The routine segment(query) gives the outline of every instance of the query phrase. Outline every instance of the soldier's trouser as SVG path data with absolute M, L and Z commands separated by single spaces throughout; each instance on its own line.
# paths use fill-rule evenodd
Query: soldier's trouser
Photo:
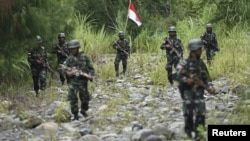
M 116 75 L 118 75 L 119 71 L 119 64 L 122 60 L 123 69 L 123 73 L 126 73 L 127 67 L 127 60 L 128 56 L 126 55 L 121 55 L 117 54 L 115 60 L 114 64 L 115 66 Z
M 173 84 L 172 71 L 172 67 L 173 65 L 175 69 L 178 63 L 179 63 L 179 59 L 167 58 L 167 63 L 165 68 L 167 72 L 168 76 L 168 81 L 172 84 Z
M 40 89 L 44 90 L 46 87 L 46 80 L 47 72 L 46 68 L 31 68 L 32 74 L 33 84 L 35 93 L 36 92 L 38 92 L 39 88 L 39 81 L 40 83 Z
M 196 137 L 198 134 L 198 130 L 197 130 L 199 126 L 202 126 L 204 130 L 205 126 L 205 102 L 203 96 L 203 94 L 191 93 L 186 93 L 185 91 L 184 95 L 185 99 L 183 103 L 183 112 L 185 124 L 184 129 L 186 133 L 190 138 L 191 136 L 191 134 L 193 130 L 196 134 Z M 192 119 L 195 117 L 195 120 Z M 190 96 L 187 96 L 188 95 Z M 192 97 L 194 98 L 191 98 Z
M 84 112 L 88 110 L 89 108 L 89 101 L 90 99 L 88 90 L 86 85 L 84 85 L 81 83 L 77 84 L 69 84 L 69 89 L 68 98 L 70 101 L 71 110 L 72 114 L 76 115 L 76 113 L 77 115 L 79 110 L 78 105 L 78 95 L 77 95 L 79 91 L 79 96 L 81 103 L 81 111 L 85 111 Z
M 206 56 L 208 64 L 211 64 L 212 59 L 213 60 L 215 53 L 216 52 L 212 49 L 208 47 L 207 49 L 206 47 Z
M 61 81 L 63 85 L 65 81 L 66 78 L 67 84 L 69 82 L 69 78 L 66 76 L 61 72 L 59 72 L 60 81 Z

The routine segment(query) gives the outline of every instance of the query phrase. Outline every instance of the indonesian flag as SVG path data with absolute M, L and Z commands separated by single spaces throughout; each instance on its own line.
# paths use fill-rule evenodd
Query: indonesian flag
M 128 17 L 138 25 L 138 27 L 142 24 L 141 19 L 140 21 L 139 15 L 138 15 L 134 5 L 131 1 L 129 7 Z

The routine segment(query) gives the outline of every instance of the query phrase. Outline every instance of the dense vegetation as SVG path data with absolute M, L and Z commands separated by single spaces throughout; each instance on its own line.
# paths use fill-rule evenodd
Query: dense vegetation
M 126 26 L 126 20 L 129 1 L 119 1 L 107 0 L 103 1 L 97 0 L 31 0 L 0 0 L 0 40 L 1 44 L 0 51 L 0 82 L 2 93 L 19 86 L 31 82 L 30 72 L 27 60 L 27 50 L 36 44 L 35 36 L 40 34 L 43 38 L 44 44 L 49 53 L 50 62 L 55 67 L 55 57 L 50 52 L 52 47 L 57 41 L 57 34 L 61 32 L 65 32 L 67 41 L 74 38 L 79 39 L 84 46 L 83 50 L 94 59 L 104 54 L 114 53 L 110 46 L 113 40 L 117 38 L 117 32 L 121 30 L 125 31 L 127 36 L 131 41 L 131 45 L 134 53 L 158 53 L 163 59 L 164 54 L 159 47 L 163 38 L 167 35 L 167 30 L 170 25 L 174 25 L 177 27 L 178 37 L 182 39 L 184 46 L 192 38 L 199 38 L 201 34 L 205 31 L 205 24 L 211 22 L 218 37 L 220 51 L 215 58 L 215 62 L 210 69 L 213 78 L 224 76 L 232 79 L 236 82 L 247 83 L 250 79 L 245 75 L 249 70 L 250 53 L 249 46 L 250 42 L 249 37 L 250 1 L 246 0 L 237 0 L 239 1 L 227 0 L 161 0 L 148 1 L 140 0 L 133 0 L 143 24 L 138 28 L 136 24 L 129 20 Z M 153 70 L 151 78 L 156 84 L 165 83 L 164 77 L 160 77 L 164 72 L 164 61 L 159 67 Z M 96 71 L 106 80 L 110 68 L 113 68 L 112 63 L 103 67 Z M 143 65 L 145 60 L 141 59 L 141 65 Z M 188 55 L 186 50 L 185 56 Z

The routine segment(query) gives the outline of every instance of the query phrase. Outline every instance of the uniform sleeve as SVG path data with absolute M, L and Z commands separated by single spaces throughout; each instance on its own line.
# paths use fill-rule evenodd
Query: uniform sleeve
M 35 63 L 36 61 L 36 60 L 33 56 L 33 52 L 34 51 L 30 50 L 27 55 L 27 57 L 28 55 L 27 60 L 30 65 Z
M 163 50 L 166 50 L 166 46 L 167 44 L 165 38 L 162 42 L 161 46 L 159 47 Z
M 188 78 L 186 74 L 187 74 L 186 63 L 186 61 L 183 61 L 179 63 L 176 68 L 175 73 L 175 80 L 180 83 L 186 83 L 187 82 L 187 78 Z
M 42 58 L 44 61 L 45 62 L 47 63 L 48 62 L 47 49 L 46 51 L 45 47 L 43 47 L 43 53 L 44 51 Z
M 88 69 L 89 73 L 93 76 L 95 76 L 95 70 L 92 63 L 89 58 L 89 57 L 86 58 L 86 62 Z
M 184 53 L 184 48 L 181 40 L 179 38 L 179 46 L 181 47 L 179 47 L 182 58 Z
M 58 51 L 57 45 L 55 45 L 52 50 L 53 55 L 54 54 L 57 54 L 57 49 Z
M 114 41 L 112 45 L 112 46 L 115 50 L 118 43 L 118 41 Z
M 216 34 L 214 32 L 214 42 L 216 47 L 218 48 L 218 43 Z
M 129 46 L 130 43 L 127 39 L 126 44 L 127 44 L 126 47 L 127 52 L 130 53 L 130 44 Z
M 211 82 L 212 80 L 210 76 L 209 72 L 205 63 L 204 62 L 203 60 L 202 63 L 202 70 L 203 70 L 202 74 L 203 80 L 205 80 L 206 85 L 207 84 Z
M 200 37 L 201 40 L 204 40 L 205 38 L 205 33 L 203 33 Z

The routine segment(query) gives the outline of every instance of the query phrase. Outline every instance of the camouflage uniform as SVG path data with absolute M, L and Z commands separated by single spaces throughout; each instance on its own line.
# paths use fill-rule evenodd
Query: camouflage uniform
M 34 90 L 36 92 L 36 96 L 38 95 L 39 87 L 39 80 L 40 82 L 40 89 L 43 90 L 46 88 L 46 82 L 47 70 L 46 63 L 48 62 L 47 53 L 45 47 L 41 45 L 42 41 L 40 36 L 37 36 L 38 42 L 38 47 L 32 48 L 28 53 L 28 61 L 30 65 L 32 75 Z M 40 64 L 36 61 L 39 60 L 43 62 L 44 63 Z
M 59 42 L 53 47 L 52 52 L 53 53 L 57 55 L 57 66 L 58 64 L 57 68 L 58 66 L 59 68 L 60 64 L 63 64 L 65 60 L 66 60 L 70 53 L 69 54 L 67 43 L 63 42 L 65 41 L 60 41 L 60 38 L 65 38 L 65 37 L 64 33 L 59 33 L 58 38 Z M 65 77 L 63 73 L 59 71 L 59 74 L 62 85 L 63 83 L 64 85 Z M 69 80 L 66 77 L 67 81 Z
M 164 39 L 164 40 L 160 47 L 162 50 L 166 50 L 167 63 L 165 67 L 166 70 L 168 74 L 168 79 L 171 84 L 173 84 L 172 73 L 172 67 L 173 65 L 175 69 L 180 60 L 183 56 L 183 46 L 181 40 L 176 38 L 176 36 L 171 36 L 169 37 Z M 176 32 L 175 27 L 171 26 L 169 30 L 169 32 Z M 172 49 L 172 47 L 175 48 L 176 52 Z M 172 46 L 169 48 L 166 46 L 168 45 Z M 175 53 L 178 52 L 179 56 Z
M 78 76 L 74 75 L 71 77 L 69 77 L 69 82 L 68 86 L 69 86 L 68 98 L 70 101 L 71 110 L 72 114 L 76 117 L 74 117 L 77 121 L 78 117 L 78 98 L 77 94 L 79 91 L 79 97 L 81 101 L 81 111 L 79 112 L 85 116 L 87 116 L 86 111 L 87 111 L 89 107 L 89 103 L 90 99 L 88 88 L 88 80 L 87 78 L 83 76 Z M 74 67 L 78 70 L 91 74 L 93 76 L 95 75 L 95 71 L 92 64 L 90 60 L 86 55 L 78 53 L 76 56 L 71 55 L 71 56 L 68 57 L 64 63 L 64 66 L 66 66 L 70 68 L 74 68 Z M 71 42 L 76 42 L 76 40 L 72 40 Z
M 211 64 L 211 62 L 213 59 L 215 55 L 215 52 L 218 51 L 219 51 L 217 39 L 216 35 L 213 31 L 212 33 L 212 26 L 211 24 L 207 24 L 206 29 L 207 27 L 207 31 L 202 34 L 200 38 L 204 41 L 206 51 L 206 55 L 208 64 Z
M 125 33 L 121 32 L 119 34 L 119 40 L 115 41 L 113 45 L 113 48 L 117 50 L 117 52 L 116 57 L 114 62 L 115 68 L 116 76 L 119 76 L 119 65 L 120 61 L 122 61 L 123 69 L 123 74 L 125 74 L 127 69 L 127 63 L 128 55 L 130 54 L 130 50 L 129 41 L 125 39 L 124 38 L 124 34 Z
M 194 131 L 198 136 L 197 127 L 201 125 L 201 126 L 205 127 L 205 118 L 206 108 L 204 96 L 204 87 L 195 83 L 191 84 L 193 85 L 188 85 L 187 80 L 195 75 L 200 80 L 208 87 L 211 87 L 211 82 L 210 84 L 211 79 L 209 75 L 209 73 L 205 63 L 201 59 L 197 58 L 194 58 L 189 56 L 188 58 L 180 62 L 177 66 L 174 75 L 175 80 L 179 82 L 179 89 L 183 103 L 183 112 L 185 124 L 184 130 L 189 137 L 192 137 L 191 134 Z M 193 120 L 193 117 L 195 117 L 195 120 Z M 202 43 L 201 39 L 200 42 Z

